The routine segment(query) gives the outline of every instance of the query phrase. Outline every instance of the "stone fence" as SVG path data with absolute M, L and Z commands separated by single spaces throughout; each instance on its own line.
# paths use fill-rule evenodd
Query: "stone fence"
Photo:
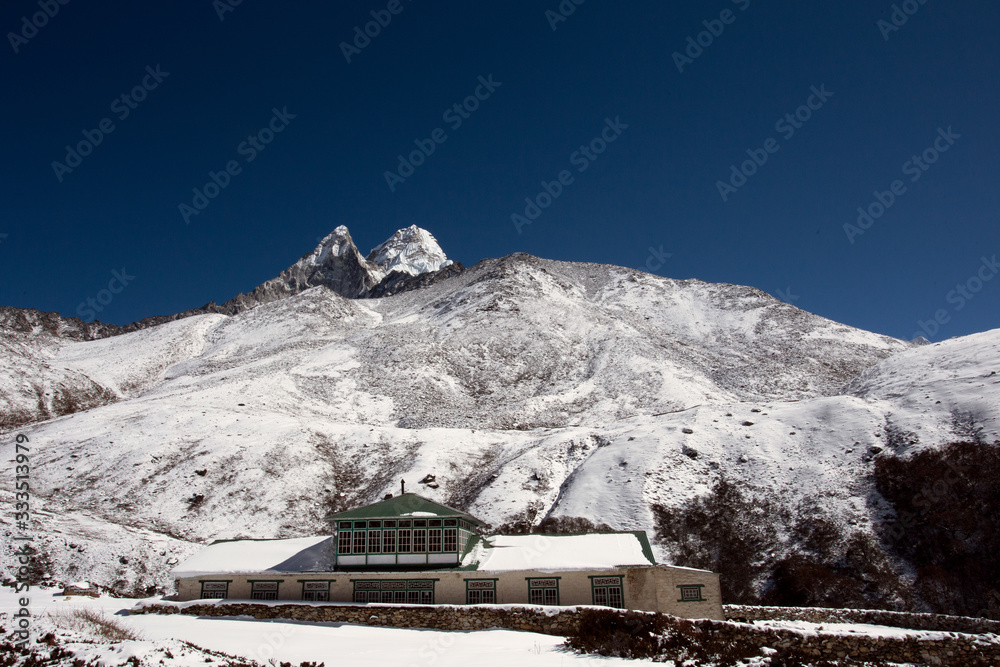
M 729 620 L 744 619 L 751 621 L 764 620 L 780 620 L 801 621 L 816 623 L 860 623 L 918 630 L 975 634 L 1000 634 L 1000 621 L 978 618 L 937 614 L 896 612 L 890 611 L 822 608 L 749 606 L 739 605 L 723 605 L 724 616 Z
M 496 627 L 568 637 L 578 627 L 579 613 L 576 608 L 553 608 L 543 611 L 539 608 L 475 606 L 448 606 L 344 605 L 272 604 L 236 603 L 210 604 L 186 605 L 147 605 L 132 609 L 130 613 L 156 613 L 163 614 L 180 613 L 201 616 L 249 616 L 259 619 L 286 619 L 317 622 L 335 622 L 381 626 L 425 628 L 445 630 L 483 630 Z
M 315 622 L 335 622 L 367 625 L 464 631 L 502 628 L 562 636 L 570 636 L 579 626 L 581 610 L 577 608 L 560 608 L 488 606 L 423 606 L 255 603 L 149 604 L 135 608 L 130 613 L 187 614 L 201 616 L 248 616 L 259 619 L 284 619 Z M 816 658 L 897 662 L 931 665 L 1000 665 L 1000 640 L 994 635 L 977 636 L 961 635 L 930 637 L 876 637 L 857 634 L 805 633 L 787 629 L 757 627 L 749 624 L 707 620 L 688 620 L 668 617 L 670 627 L 704 637 L 713 645 L 732 642 L 758 647 L 785 648 L 801 651 Z M 803 610 L 798 610 L 802 617 L 793 619 L 824 623 L 837 622 L 874 623 L 883 619 L 873 616 L 834 618 L 829 614 L 820 618 L 820 613 L 842 610 Z M 764 620 L 768 608 L 728 606 L 725 612 L 734 617 Z M 772 612 L 767 620 L 781 620 L 778 612 Z M 860 614 L 889 612 L 854 612 Z

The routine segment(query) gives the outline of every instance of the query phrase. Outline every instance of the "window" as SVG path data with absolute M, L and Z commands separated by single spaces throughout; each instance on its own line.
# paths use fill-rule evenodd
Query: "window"
M 446 552 L 453 552 L 457 551 L 457 531 L 453 528 L 446 528 L 444 531 L 444 543 L 443 550 Z
M 386 528 L 395 528 L 397 522 L 394 520 L 387 520 L 383 522 L 383 527 Z
M 353 533 L 353 553 L 358 554 L 362 554 L 366 553 L 366 531 L 362 530 L 361 531 L 355 530 Z
M 369 553 L 377 554 L 381 552 L 381 530 L 371 530 L 367 532 L 369 537 L 368 542 L 368 549 Z
M 445 519 L 444 521 L 444 525 L 445 527 L 452 526 L 457 526 L 459 522 L 455 519 Z
M 342 531 L 338 535 L 338 554 L 351 554 L 351 541 L 352 539 L 350 531 Z
M 496 584 L 496 580 L 491 579 L 489 580 L 466 580 L 466 604 L 496 604 L 496 595 L 495 590 Z
M 367 525 L 365 521 L 355 521 L 353 525 L 354 529 L 364 529 L 368 526 Z
M 225 599 L 228 595 L 228 581 L 204 581 L 200 583 L 202 587 L 201 594 L 201 599 Z
M 610 577 L 591 577 L 592 588 L 593 592 L 593 604 L 595 605 L 619 608 L 624 608 L 622 582 L 622 578 L 618 576 L 612 576 Z
M 260 600 L 276 600 L 279 582 L 275 581 L 262 582 L 261 580 L 256 582 L 251 582 L 251 599 Z
M 410 580 L 398 579 L 390 579 L 379 581 L 354 581 L 354 601 L 361 603 L 392 603 L 433 604 L 435 580 L 431 579 Z
M 438 519 L 431 519 L 433 520 L 429 520 L 428 525 L 430 527 L 441 527 L 442 525 L 442 520 Z
M 302 596 L 303 601 L 329 601 L 329 591 L 304 591 Z
M 369 521 L 368 524 L 368 528 L 381 528 L 382 526 L 382 522 L 380 521 Z
M 396 530 L 383 530 L 382 534 L 383 540 L 383 552 L 388 553 L 396 553 Z
M 549 578 L 528 578 L 529 596 L 529 604 L 559 605 L 558 584 L 559 577 L 551 577 Z
M 426 530 L 413 530 L 413 553 L 421 553 L 426 552 Z
M 425 520 L 414 520 L 413 522 L 413 526 L 416 527 L 426 527 L 427 525 L 427 521 Z
M 402 520 L 398 521 L 398 527 L 401 528 L 410 528 L 411 526 L 411 521 L 409 520 Z
M 343 530 L 350 530 L 353 524 L 349 521 L 343 521 L 339 523 L 339 528 Z
M 398 553 L 408 553 L 410 550 L 410 544 L 411 532 L 408 530 L 398 530 Z
M 302 593 L 302 600 L 307 601 L 329 601 L 329 581 L 302 581 L 303 588 Z
M 705 601 L 701 592 L 703 585 L 680 585 L 676 586 L 680 589 L 680 598 L 677 602 L 698 601 Z
M 432 529 L 428 531 L 429 536 L 428 541 L 428 551 L 433 552 L 440 552 L 442 549 L 442 529 Z

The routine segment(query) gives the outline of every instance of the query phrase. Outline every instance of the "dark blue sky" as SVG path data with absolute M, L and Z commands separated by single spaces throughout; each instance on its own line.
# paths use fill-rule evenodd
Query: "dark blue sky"
M 547 258 L 655 268 L 658 275 L 756 286 L 830 319 L 906 339 L 938 315 L 932 341 L 1000 326 L 1000 270 L 987 260 L 1000 253 L 1000 85 L 1000 7 L 992 1 L 900 3 L 913 12 L 897 30 L 879 29 L 894 17 L 892 2 L 779 3 L 721 0 L 705 3 L 621 3 L 587 0 L 552 28 L 559 1 L 455 3 L 400 0 L 398 15 L 386 13 L 390 2 L 244 2 L 219 16 L 223 1 L 53 4 L 37 31 L 23 25 L 41 10 L 38 1 L 14 0 L 0 9 L 3 145 L 0 233 L 0 303 L 74 315 L 81 302 L 100 293 L 121 268 L 133 278 L 98 317 L 117 324 L 228 299 L 280 273 L 336 226 L 346 224 L 363 253 L 402 227 L 415 223 L 432 231 L 450 257 L 467 264 L 521 250 Z M 384 175 L 439 128 L 446 138 L 405 181 L 390 188 Z M 187 224 L 179 208 L 232 160 L 230 182 Z M 561 194 L 531 223 L 517 228 L 511 218 L 565 171 Z M 392 20 L 347 62 L 340 43 L 352 41 L 374 11 Z M 101 142 L 69 172 L 52 162 L 67 163 L 66 146 L 86 142 L 84 130 Z M 875 190 L 892 206 L 854 231 L 860 206 L 879 214 Z M 263 151 L 242 143 L 273 121 L 275 109 L 292 114 L 259 137 Z M 479 91 L 467 119 L 442 113 Z M 676 56 L 706 31 L 680 73 Z M 731 171 L 752 157 L 765 163 L 745 165 L 746 183 Z M 119 98 L 145 83 L 136 100 Z M 490 75 L 499 88 L 480 87 Z

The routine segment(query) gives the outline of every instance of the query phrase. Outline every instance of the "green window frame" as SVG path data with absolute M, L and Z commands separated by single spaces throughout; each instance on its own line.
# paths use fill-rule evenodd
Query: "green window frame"
M 528 587 L 528 592 L 529 604 L 548 605 L 559 605 L 559 581 L 562 577 L 525 577 Z
M 297 580 L 302 584 L 301 599 L 304 601 L 325 602 L 330 600 L 330 584 L 336 581 L 335 579 L 325 580 Z
M 413 538 L 412 549 L 413 553 L 426 553 L 427 549 L 427 529 L 417 529 L 413 531 Z
M 443 552 L 458 552 L 457 543 L 457 528 L 445 528 L 443 532 Z
M 251 599 L 256 600 L 277 600 L 280 584 L 285 580 L 247 580 L 251 585 Z
M 598 575 L 589 577 L 592 589 L 592 601 L 595 606 L 603 606 L 615 608 L 625 608 L 624 602 L 623 577 L 618 575 Z
M 387 530 L 382 530 L 382 543 L 383 553 L 396 553 L 397 545 L 396 535 L 397 531 L 393 529 Z
M 368 553 L 373 554 L 377 554 L 381 553 L 381 536 L 382 532 L 380 529 L 368 530 Z
M 367 530 L 353 530 L 353 554 L 362 554 L 366 553 L 367 541 Z
M 420 604 L 434 604 L 436 583 L 439 579 L 394 579 L 376 580 L 366 579 L 352 580 L 353 590 L 353 599 L 355 603 L 397 603 Z
M 338 534 L 338 538 L 337 553 L 342 555 L 351 554 L 352 550 L 352 533 L 348 530 L 341 529 Z
M 702 589 L 705 584 L 681 584 L 676 586 L 680 591 L 680 598 L 677 602 L 702 602 L 707 601 L 702 594 Z
M 498 579 L 495 578 L 491 579 L 466 579 L 466 605 L 485 604 L 497 604 L 497 598 L 496 590 Z
M 233 580 L 200 580 L 201 588 L 200 599 L 224 599 L 228 598 L 228 586 Z
M 428 552 L 438 553 L 442 551 L 442 529 L 438 528 L 428 530 Z

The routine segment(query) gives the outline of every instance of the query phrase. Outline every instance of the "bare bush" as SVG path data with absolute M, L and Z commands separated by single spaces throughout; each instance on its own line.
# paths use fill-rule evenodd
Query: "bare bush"
M 103 611 L 87 607 L 74 607 L 70 609 L 61 609 L 49 612 L 49 616 L 55 625 L 61 629 L 92 636 L 107 642 L 140 641 L 144 638 L 137 632 L 126 626 L 117 619 L 109 616 Z

